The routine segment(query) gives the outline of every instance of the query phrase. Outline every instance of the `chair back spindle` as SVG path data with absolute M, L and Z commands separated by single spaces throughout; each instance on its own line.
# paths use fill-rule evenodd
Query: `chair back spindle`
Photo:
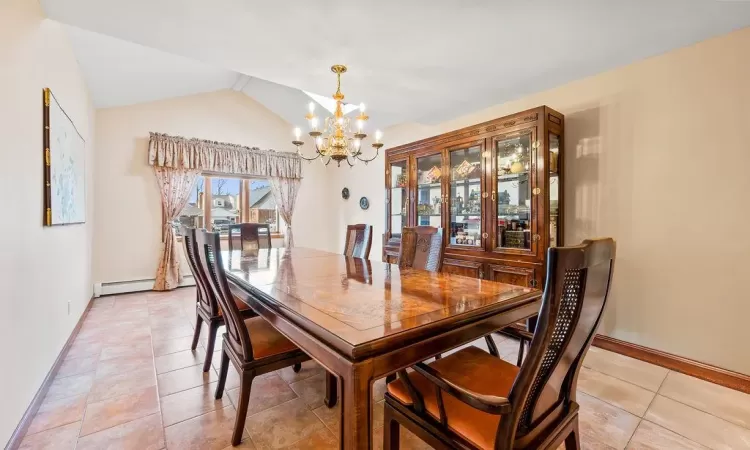
M 370 225 L 362 224 L 357 224 L 353 225 L 348 225 L 346 237 L 344 254 L 345 256 L 368 259 L 372 242 L 372 228 Z
M 219 303 L 224 313 L 227 333 L 229 344 L 248 361 L 254 360 L 251 341 L 239 309 L 233 299 L 224 268 L 220 248 L 220 235 L 202 230 L 196 232 L 196 241 L 201 263 L 206 274 L 211 288 Z
M 199 260 L 199 255 L 196 243 L 196 228 L 184 228 L 182 229 L 183 241 L 183 249 L 190 269 L 195 281 L 197 287 L 198 293 L 199 306 L 211 316 L 214 317 L 219 315 L 219 306 L 213 292 L 208 285 L 207 275 L 204 272 Z
M 500 440 L 511 439 L 504 444 L 512 446 L 514 436 L 517 444 L 528 444 L 558 422 L 567 412 L 576 395 L 575 389 L 578 375 L 584 357 L 592 341 L 603 314 L 611 284 L 616 248 L 614 239 L 585 240 L 581 245 L 571 247 L 549 248 L 548 253 L 547 279 L 537 325 L 527 358 L 521 368 L 508 398 L 515 407 L 510 419 L 502 421 L 497 433 L 498 447 L 504 447 Z
M 419 226 L 415 227 L 403 227 L 399 253 L 399 262 L 398 264 L 400 268 L 410 268 L 436 272 L 441 271 L 444 249 L 444 244 L 443 240 L 442 229 L 428 226 Z

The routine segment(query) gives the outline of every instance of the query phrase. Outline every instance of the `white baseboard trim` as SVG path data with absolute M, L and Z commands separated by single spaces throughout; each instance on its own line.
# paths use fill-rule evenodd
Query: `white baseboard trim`
M 98 297 L 110 295 L 122 294 L 146 291 L 152 290 L 155 280 L 153 279 L 144 279 L 142 280 L 135 280 L 115 282 L 99 282 L 94 284 L 94 297 Z M 179 287 L 188 286 L 196 285 L 192 275 L 185 275 Z

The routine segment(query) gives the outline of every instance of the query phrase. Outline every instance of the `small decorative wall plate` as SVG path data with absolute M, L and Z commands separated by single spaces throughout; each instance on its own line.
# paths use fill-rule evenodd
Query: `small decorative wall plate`
M 365 197 L 361 197 L 360 201 L 359 202 L 361 209 L 366 210 L 369 208 L 369 200 Z
M 346 188 L 343 188 L 341 194 L 343 199 L 348 199 L 350 195 L 348 188 L 344 187 Z

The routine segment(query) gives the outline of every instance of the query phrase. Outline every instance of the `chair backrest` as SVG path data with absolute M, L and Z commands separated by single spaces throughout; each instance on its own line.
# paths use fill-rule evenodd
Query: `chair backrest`
M 270 226 L 267 224 L 245 223 L 228 226 L 228 233 L 229 251 L 236 250 L 235 244 L 239 242 L 239 247 L 243 250 L 253 250 L 265 248 L 272 248 Z
M 441 271 L 444 249 L 444 245 L 442 232 L 442 228 L 438 228 L 427 226 L 418 226 L 416 227 L 403 227 L 399 253 L 399 262 L 398 264 L 400 268 L 412 268 L 435 272 Z
M 222 308 L 229 344 L 248 361 L 253 360 L 252 344 L 243 319 L 231 293 L 223 264 L 220 248 L 220 234 L 199 230 L 196 234 L 196 245 L 199 255 L 199 260 L 208 279 L 208 284 Z
M 183 227 L 182 233 L 183 237 L 183 249 L 199 293 L 198 298 L 200 303 L 200 307 L 213 316 L 219 316 L 219 306 L 213 292 L 208 285 L 207 275 L 205 274 L 199 261 L 200 255 L 197 250 L 196 241 L 196 228 L 191 228 Z
M 362 224 L 357 224 L 353 225 L 348 225 L 347 228 L 344 256 L 368 259 L 372 242 L 372 228 L 370 225 Z
M 509 396 L 509 401 L 514 407 L 509 420 L 502 420 L 497 435 L 497 448 L 512 448 L 514 436 L 517 444 L 526 446 L 543 436 L 563 418 L 575 400 L 578 373 L 602 317 L 611 285 L 616 249 L 615 241 L 610 238 L 583 241 L 582 245 L 549 249 L 546 282 L 536 329 L 528 355 L 519 372 Z

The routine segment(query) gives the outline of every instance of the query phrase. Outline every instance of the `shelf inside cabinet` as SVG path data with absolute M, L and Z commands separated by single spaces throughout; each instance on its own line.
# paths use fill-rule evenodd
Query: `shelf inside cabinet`
M 471 178 L 473 179 L 455 180 L 451 180 L 451 185 L 458 186 L 464 186 L 469 185 L 469 186 L 473 185 L 477 185 L 481 184 L 481 179 L 479 178 Z
M 420 189 L 435 188 L 439 188 L 441 187 L 441 183 L 439 182 L 434 182 L 436 183 L 425 184 L 421 184 L 417 185 L 417 188 Z
M 528 177 L 529 174 L 528 171 L 524 171 L 526 172 L 515 173 L 500 175 L 497 176 L 497 180 L 500 181 L 512 181 L 517 180 L 523 177 Z

